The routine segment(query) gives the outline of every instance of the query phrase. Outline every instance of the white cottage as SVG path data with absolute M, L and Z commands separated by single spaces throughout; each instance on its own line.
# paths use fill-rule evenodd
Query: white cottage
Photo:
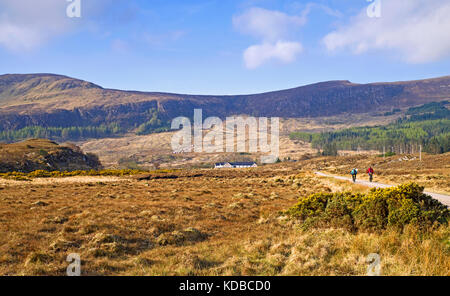
M 223 168 L 248 168 L 257 167 L 257 164 L 254 162 L 223 162 L 221 163 L 216 163 L 215 166 L 216 169 Z

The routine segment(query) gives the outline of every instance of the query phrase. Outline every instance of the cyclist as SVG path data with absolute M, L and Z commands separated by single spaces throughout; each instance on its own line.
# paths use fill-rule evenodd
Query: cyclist
M 356 182 L 356 179 L 358 171 L 356 168 L 353 168 L 350 173 L 352 176 L 353 182 Z
M 374 171 L 372 167 L 369 167 L 367 171 L 367 173 L 369 176 L 369 181 L 371 182 L 373 181 L 373 177 Z

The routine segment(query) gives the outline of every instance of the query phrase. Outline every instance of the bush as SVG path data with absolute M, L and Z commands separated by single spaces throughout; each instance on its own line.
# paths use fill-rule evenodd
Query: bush
M 321 193 L 316 193 L 318 194 L 313 194 L 306 198 L 301 199 L 295 206 L 288 210 L 288 213 L 292 216 L 298 218 L 302 220 L 313 217 L 317 216 L 322 215 L 325 211 L 328 201 L 333 198 L 333 194 Z
M 324 215 L 324 222 L 332 227 L 345 228 L 349 230 L 353 230 L 354 226 L 352 214 L 352 207 L 351 202 L 352 196 L 347 195 L 341 195 L 331 199 L 327 204 Z
M 447 207 L 431 197 L 423 193 L 424 188 L 414 183 L 409 183 L 400 186 L 384 189 L 373 189 L 367 194 L 353 194 L 349 192 L 329 194 L 330 193 L 319 193 L 313 194 L 306 198 L 301 198 L 298 203 L 287 211 L 289 215 L 307 223 L 310 226 L 313 220 L 315 226 L 327 226 L 338 227 L 356 230 L 360 229 L 367 230 L 381 230 L 391 227 L 402 229 L 405 225 L 412 224 L 422 227 L 429 227 L 435 224 L 447 224 L 450 214 Z

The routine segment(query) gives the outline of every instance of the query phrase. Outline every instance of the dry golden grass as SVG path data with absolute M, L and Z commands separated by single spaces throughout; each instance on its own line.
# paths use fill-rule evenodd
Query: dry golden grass
M 78 183 L 83 184 L 108 183 L 119 182 L 123 180 L 123 179 L 119 177 L 109 176 L 74 176 L 76 177 L 64 178 L 40 178 L 28 179 L 31 180 L 26 182 L 24 181 L 19 181 L 11 179 L 0 178 L 0 186 L 20 186 L 25 184 L 30 185 L 55 185 L 57 184 L 62 186 L 65 184 L 76 184 Z
M 389 230 L 382 233 L 352 233 L 339 229 L 317 229 L 301 230 L 301 226 L 281 213 L 296 203 L 298 197 L 321 191 L 328 192 L 344 189 L 367 190 L 347 183 L 330 183 L 328 179 L 315 177 L 311 168 L 323 159 L 318 159 L 295 163 L 285 163 L 246 170 L 189 170 L 172 173 L 176 179 L 155 179 L 140 181 L 130 176 L 105 180 L 91 177 L 80 179 L 64 178 L 64 182 L 21 182 L 0 184 L 0 275 L 64 275 L 67 267 L 66 256 L 71 253 L 81 254 L 83 275 L 365 275 L 368 264 L 365 259 L 369 253 L 377 253 L 381 255 L 382 275 L 450 275 L 450 244 L 448 226 L 425 234 L 411 227 L 402 233 Z

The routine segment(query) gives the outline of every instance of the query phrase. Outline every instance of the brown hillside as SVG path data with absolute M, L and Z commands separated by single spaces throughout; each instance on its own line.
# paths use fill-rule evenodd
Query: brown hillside
M 34 139 L 12 144 L 0 144 L 0 172 L 7 172 L 14 171 L 29 172 L 37 170 L 62 171 L 99 169 L 101 165 L 96 156 L 92 154 L 84 154 L 81 149 L 74 145 L 63 146 L 48 140 Z
M 329 116 L 350 113 L 355 114 L 382 111 L 389 111 L 393 108 L 409 107 L 435 101 L 450 99 L 450 76 L 432 79 L 405 82 L 362 84 L 357 84 L 346 81 L 331 81 L 285 90 L 253 95 L 215 96 L 188 95 L 125 91 L 106 89 L 88 82 L 63 76 L 48 74 L 9 75 L 0 75 L 0 129 L 12 130 L 30 126 L 77 126 L 105 124 L 116 122 L 125 127 L 133 127 L 149 120 L 152 116 L 148 111 L 153 108 L 157 109 L 163 119 L 170 119 L 180 116 L 193 116 L 193 108 L 202 108 L 205 116 L 218 116 L 223 117 L 236 114 L 247 114 L 257 116 L 275 116 L 287 118 L 295 118 Z

